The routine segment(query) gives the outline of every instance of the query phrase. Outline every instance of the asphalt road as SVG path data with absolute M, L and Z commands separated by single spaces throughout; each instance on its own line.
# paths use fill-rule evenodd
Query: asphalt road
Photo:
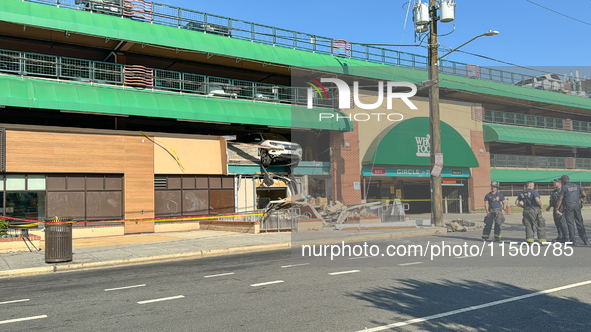
M 453 331 L 544 331 L 550 330 L 591 331 L 591 247 L 580 246 L 573 249 L 571 257 L 551 254 L 542 259 L 520 254 L 515 257 L 502 256 L 498 250 L 492 258 L 487 251 L 481 256 L 433 257 L 428 256 L 395 257 L 381 256 L 360 258 L 340 256 L 333 260 L 301 256 L 297 251 L 285 250 L 113 268 L 51 274 L 0 280 L 2 287 L 0 298 L 0 330 L 5 331 L 350 331 L 372 330 Z M 433 244 L 448 243 L 452 245 L 482 246 L 479 232 L 468 232 L 371 242 L 367 245 L 378 245 L 382 254 L 388 245 Z M 512 226 L 504 230 L 506 241 L 522 241 L 523 228 Z

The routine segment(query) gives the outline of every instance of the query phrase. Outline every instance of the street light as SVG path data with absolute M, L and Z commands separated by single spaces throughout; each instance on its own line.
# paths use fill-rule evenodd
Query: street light
M 437 59 L 440 60 L 450 54 L 462 47 L 473 41 L 478 38 L 485 36 L 494 36 L 500 34 L 498 33 L 500 32 L 496 31 L 489 30 L 489 31 L 475 37 L 464 43 L 456 48 L 450 49 L 450 52 L 449 52 L 442 56 Z
M 418 26 L 424 26 L 429 25 L 428 61 L 429 67 L 429 80 L 430 84 L 429 101 L 430 134 L 431 140 L 430 158 L 431 174 L 431 181 L 432 223 L 436 226 L 443 227 L 442 181 L 441 176 L 441 171 L 443 166 L 441 148 L 440 116 L 439 97 L 439 76 L 438 61 L 442 58 L 480 37 L 497 35 L 499 32 L 491 30 L 481 35 L 475 37 L 446 54 L 438 58 L 437 21 L 439 20 L 443 22 L 451 22 L 455 20 L 455 1 L 451 0 L 429 0 L 429 4 L 423 3 L 419 0 L 413 8 L 413 19 L 416 25 L 415 32 Z M 426 29 L 418 29 L 422 33 Z M 438 158 L 439 163 L 436 163 L 436 155 Z M 438 17 L 438 10 L 441 12 Z

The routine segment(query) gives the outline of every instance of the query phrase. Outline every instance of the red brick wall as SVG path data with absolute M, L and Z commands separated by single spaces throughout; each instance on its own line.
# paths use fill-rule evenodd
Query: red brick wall
M 360 167 L 358 125 L 354 123 L 354 131 L 346 132 L 331 131 L 331 137 L 330 135 L 332 154 L 332 161 L 331 170 L 332 184 L 333 200 L 337 200 L 346 205 L 361 204 L 361 189 L 355 190 L 354 187 L 354 182 L 360 182 L 360 189 L 361 187 L 361 172 Z
M 484 209 L 484 198 L 487 193 L 490 192 L 491 174 L 490 159 L 490 154 L 488 146 L 484 141 L 483 131 L 471 131 L 471 147 L 476 157 L 480 167 L 472 169 L 472 176 L 469 187 L 470 193 L 470 202 L 471 209 Z M 480 152 L 481 149 L 484 152 Z

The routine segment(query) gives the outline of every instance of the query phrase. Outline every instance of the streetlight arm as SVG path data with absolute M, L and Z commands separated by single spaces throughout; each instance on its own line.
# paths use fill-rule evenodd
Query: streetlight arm
M 485 36 L 493 36 L 498 34 L 498 31 L 490 31 L 483 34 L 477 36 L 473 38 L 459 46 L 455 48 L 451 49 L 451 51 L 438 58 L 438 60 L 440 60 L 445 57 L 464 46 L 478 38 Z
M 473 38 L 461 45 L 457 47 L 450 50 L 451 51 L 447 53 L 438 58 L 438 60 L 440 60 L 446 56 L 452 53 L 462 47 L 473 41 L 478 38 L 484 36 L 484 34 L 477 36 Z

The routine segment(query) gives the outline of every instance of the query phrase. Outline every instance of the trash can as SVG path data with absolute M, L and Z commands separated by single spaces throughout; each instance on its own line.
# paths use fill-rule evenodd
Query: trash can
M 56 263 L 72 261 L 73 254 L 72 253 L 72 222 L 73 218 L 59 217 L 55 217 L 50 219 L 45 219 L 45 263 Z

